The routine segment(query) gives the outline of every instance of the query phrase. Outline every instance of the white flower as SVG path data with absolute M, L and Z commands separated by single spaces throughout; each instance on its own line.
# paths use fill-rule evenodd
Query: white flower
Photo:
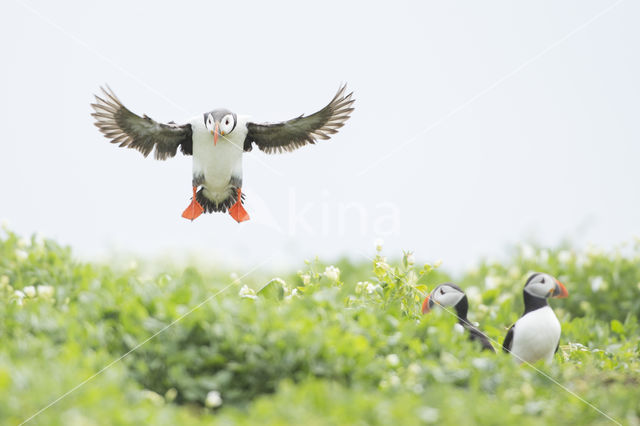
M 389 379 L 389 382 L 392 387 L 396 387 L 400 385 L 401 383 L 401 381 L 399 377 L 398 376 L 394 374 L 395 375 L 391 375 Z
M 178 394 L 177 390 L 175 388 L 171 388 L 167 390 L 164 397 L 168 402 L 170 402 L 174 401 Z
M 590 281 L 591 288 L 593 292 L 597 292 L 601 289 L 603 289 L 607 286 L 604 280 L 601 276 L 595 276 L 597 277 L 593 277 Z
M 557 257 L 558 257 L 559 262 L 564 265 L 568 264 L 571 260 L 573 256 L 571 252 L 567 250 L 563 250 L 559 252 Z
M 380 238 L 379 238 L 375 240 L 375 247 L 376 251 L 381 252 L 383 248 L 384 240 Z
M 236 272 L 232 272 L 231 274 L 230 272 L 230 278 L 233 282 L 234 281 L 238 280 L 238 274 Z
M 143 397 L 151 402 L 156 406 L 160 406 L 164 405 L 165 402 L 164 397 L 155 392 L 146 389 L 141 391 Z
M 55 290 L 53 286 L 47 285 L 38 285 L 37 290 L 38 296 L 46 298 L 49 298 L 53 296 Z
M 390 366 L 394 367 L 398 365 L 400 361 L 398 355 L 396 354 L 390 354 L 386 356 L 386 361 Z
M 487 370 L 491 365 L 491 361 L 486 358 L 473 358 L 472 360 L 472 364 L 476 369 L 483 370 Z
M 588 256 L 595 257 L 602 255 L 603 253 L 602 249 L 598 247 L 591 243 L 589 243 L 586 248 L 586 252 Z
M 311 280 L 311 276 L 308 274 L 302 274 L 301 277 L 302 281 L 305 286 L 310 284 Z
M 520 278 L 521 274 L 520 268 L 518 266 L 514 265 L 510 267 L 508 271 L 508 274 L 511 279 L 516 279 Z
M 536 255 L 535 249 L 531 246 L 527 244 L 521 246 L 521 253 L 522 257 L 526 260 L 533 260 L 535 257 L 535 253 Z
M 243 298 L 256 299 L 257 297 L 254 290 L 250 288 L 246 285 L 243 285 L 238 294 L 241 298 Z
M 205 401 L 205 405 L 210 408 L 213 408 L 221 406 L 223 402 L 222 399 L 221 394 L 217 391 L 210 391 L 207 395 Z
M 482 301 L 482 297 L 478 287 L 474 286 L 470 286 L 472 287 L 467 287 L 465 291 L 468 298 L 473 304 L 479 303 Z
M 549 259 L 549 253 L 547 249 L 540 251 L 539 255 L 539 259 L 540 263 L 547 263 Z
M 461 324 L 457 323 L 454 326 L 454 331 L 461 334 L 464 333 L 464 328 Z
M 18 247 L 21 248 L 29 247 L 30 245 L 30 240 L 24 237 L 22 237 L 18 239 L 17 244 Z
M 590 258 L 583 253 L 581 253 L 576 256 L 576 260 L 575 263 L 578 268 L 582 268 L 589 265 L 591 262 Z
M 434 423 L 438 422 L 439 418 L 439 410 L 436 408 L 424 406 L 417 410 L 417 415 L 422 422 L 430 424 L 430 423 Z
M 413 265 L 415 262 L 415 258 L 413 253 L 408 253 L 406 257 L 407 264 L 409 265 Z
M 356 288 L 355 290 L 357 294 L 361 293 L 363 290 L 368 294 L 372 294 L 377 291 L 377 290 L 382 288 L 381 286 L 377 284 L 373 284 L 367 281 L 363 281 L 365 282 L 357 282 L 356 284 Z
M 45 239 L 43 235 L 39 233 L 36 233 L 34 237 L 35 246 L 39 248 L 43 248 L 45 244 Z
M 409 374 L 410 373 L 414 375 L 417 375 L 421 373 L 422 369 L 419 365 L 415 363 L 411 363 L 408 367 Z
M 19 299 L 23 299 L 25 297 L 25 293 L 19 290 L 15 290 L 14 295 L 16 297 Z
M 390 266 L 386 263 L 386 259 L 383 258 L 383 260 L 379 262 L 376 263 L 376 267 L 378 267 L 386 271 L 390 269 Z
M 36 290 L 34 286 L 27 286 L 23 288 L 23 290 L 24 294 L 29 297 L 32 298 L 36 296 Z
M 485 279 L 485 288 L 488 290 L 494 289 L 498 287 L 499 283 L 499 282 L 498 278 L 491 276 L 486 276 Z
M 339 281 L 340 269 L 334 266 L 327 266 L 325 270 L 324 275 L 329 279 L 333 281 Z
M 433 268 L 439 268 L 442 264 L 443 263 L 442 259 L 440 259 L 436 260 L 436 261 L 433 266 L 435 267 Z
M 289 301 L 293 298 L 299 296 L 299 292 L 297 288 L 294 288 L 289 295 L 285 296 L 285 301 Z
M 18 260 L 22 261 L 27 259 L 28 257 L 28 253 L 24 250 L 20 249 L 16 249 L 18 250 L 15 250 L 15 255 Z
M 368 294 L 372 294 L 377 291 L 377 290 L 382 288 L 380 285 L 376 284 L 375 285 L 371 283 L 367 282 L 366 283 L 365 290 L 367 293 Z

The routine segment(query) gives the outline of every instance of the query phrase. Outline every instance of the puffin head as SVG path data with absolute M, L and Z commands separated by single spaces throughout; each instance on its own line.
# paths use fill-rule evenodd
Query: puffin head
M 465 296 L 464 291 L 458 286 L 449 282 L 447 283 L 441 284 L 434 288 L 431 293 L 427 296 L 422 305 L 422 313 L 425 314 L 431 310 L 435 304 L 445 307 L 455 307 Z
M 532 296 L 545 299 L 550 297 L 557 298 L 564 298 L 568 297 L 568 292 L 565 286 L 556 278 L 546 273 L 535 273 L 530 276 L 525 285 L 524 291 Z
M 235 113 L 225 109 L 217 109 L 204 114 L 204 119 L 205 127 L 212 133 L 214 140 L 214 144 L 216 146 L 219 135 L 225 136 L 233 131 L 236 125 L 237 117 Z

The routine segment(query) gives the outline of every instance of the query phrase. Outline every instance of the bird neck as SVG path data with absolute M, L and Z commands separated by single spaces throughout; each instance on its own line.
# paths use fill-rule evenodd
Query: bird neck
M 525 291 L 523 291 L 524 300 L 524 304 L 525 310 L 523 315 L 543 307 L 548 306 L 547 298 L 542 298 L 534 296 Z
M 458 321 L 461 325 L 469 324 L 467 319 L 468 307 L 468 300 L 466 295 L 464 295 L 460 301 L 455 305 Z

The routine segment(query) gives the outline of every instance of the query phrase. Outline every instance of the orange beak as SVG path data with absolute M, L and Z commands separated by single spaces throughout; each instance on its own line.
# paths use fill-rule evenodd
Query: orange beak
M 560 281 L 556 280 L 556 287 L 552 295 L 552 297 L 557 298 L 566 298 L 570 295 L 569 294 L 566 288 Z
M 430 294 L 429 294 L 424 301 L 422 305 L 422 313 L 425 314 L 429 312 L 430 310 L 429 302 L 430 298 Z
M 214 135 L 214 147 L 217 143 L 217 142 L 219 134 L 219 124 L 217 123 L 215 124 Z

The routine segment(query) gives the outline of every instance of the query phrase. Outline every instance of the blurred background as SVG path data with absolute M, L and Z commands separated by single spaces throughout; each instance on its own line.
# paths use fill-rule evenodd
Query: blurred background
M 639 147 L 640 82 L 638 3 L 605 0 L 554 2 L 351 2 L 325 1 L 317 4 L 248 2 L 77 2 L 13 1 L 0 6 L 2 154 L 0 158 L 0 215 L 20 234 L 39 232 L 72 246 L 77 255 L 89 258 L 124 252 L 146 256 L 169 255 L 177 258 L 195 253 L 206 259 L 252 266 L 274 255 L 270 265 L 298 265 L 305 258 L 317 255 L 326 259 L 372 253 L 374 239 L 383 237 L 388 251 L 413 250 L 420 261 L 442 259 L 449 270 L 460 270 L 484 256 L 500 257 L 511 244 L 524 239 L 552 246 L 568 239 L 578 246 L 591 242 L 606 247 L 640 234 Z M 355 93 L 356 109 L 347 125 L 330 140 L 287 154 L 270 156 L 255 150 L 244 157 L 244 184 L 251 221 L 238 225 L 227 215 L 206 215 L 191 223 L 180 217 L 191 195 L 191 157 L 178 157 L 165 162 L 145 159 L 137 152 L 114 147 L 93 127 L 89 104 L 101 85 L 107 83 L 130 110 L 163 121 L 180 121 L 221 106 L 260 121 L 281 121 L 318 110 L 329 101 L 342 81 Z

